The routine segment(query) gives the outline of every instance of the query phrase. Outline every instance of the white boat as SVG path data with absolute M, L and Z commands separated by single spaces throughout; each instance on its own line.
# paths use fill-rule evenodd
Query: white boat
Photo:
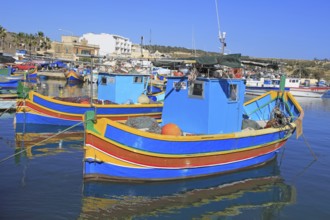
M 318 98 L 325 97 L 324 95 L 330 92 L 330 87 L 324 86 L 312 86 L 308 85 L 304 86 L 301 86 L 301 80 L 297 78 L 287 78 L 285 82 L 285 89 L 286 91 L 290 91 L 295 97 L 303 97 Z M 278 90 L 280 85 L 280 79 L 268 79 L 260 78 L 259 80 L 255 80 L 251 79 L 246 80 L 246 94 L 251 95 L 258 95 L 262 94 L 271 90 Z

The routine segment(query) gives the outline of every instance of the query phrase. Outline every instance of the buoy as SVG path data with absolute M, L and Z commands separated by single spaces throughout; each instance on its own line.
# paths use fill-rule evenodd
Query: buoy
M 143 104 L 149 104 L 150 102 L 150 101 L 147 95 L 143 94 L 141 94 L 138 98 L 138 103 Z
M 85 100 L 84 100 L 79 103 L 83 104 L 90 104 L 89 101 Z
M 181 136 L 182 134 L 181 130 L 176 124 L 170 123 L 165 125 L 164 125 L 161 130 L 161 134 L 166 135 Z
M 176 76 L 183 76 L 183 73 L 179 71 L 180 72 L 174 72 L 173 75 Z

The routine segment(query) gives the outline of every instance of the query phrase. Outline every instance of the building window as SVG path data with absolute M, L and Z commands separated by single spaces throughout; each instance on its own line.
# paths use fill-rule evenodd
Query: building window
M 91 53 L 91 51 L 89 50 L 81 50 L 81 54 L 90 55 Z

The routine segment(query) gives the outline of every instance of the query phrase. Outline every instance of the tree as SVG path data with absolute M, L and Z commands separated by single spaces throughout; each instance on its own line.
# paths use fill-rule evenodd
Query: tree
M 7 35 L 7 32 L 5 28 L 3 28 L 0 24 L 0 32 L 1 46 L 3 52 L 4 50 L 5 39 Z
M 46 50 L 51 48 L 51 42 L 50 38 L 46 37 L 43 32 L 39 31 L 36 35 L 36 36 L 38 43 L 38 49 L 42 49 Z
M 300 65 L 294 69 L 292 75 L 292 76 L 302 78 L 309 78 L 310 74 L 310 72 L 307 68 L 303 67 Z
M 14 39 L 16 47 L 19 47 L 17 48 L 22 49 L 24 46 L 24 50 L 25 48 L 24 42 L 25 34 L 23 32 L 19 32 L 19 33 L 15 35 L 15 41 Z

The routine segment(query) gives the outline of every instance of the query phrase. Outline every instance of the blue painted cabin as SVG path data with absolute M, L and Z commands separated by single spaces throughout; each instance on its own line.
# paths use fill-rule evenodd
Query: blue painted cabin
M 116 103 L 120 104 L 127 103 L 127 104 L 132 103 L 137 103 L 139 96 L 146 91 L 147 86 L 149 78 L 149 75 L 145 74 L 131 74 L 109 73 L 98 73 L 98 100 L 109 100 Z
M 192 83 L 188 82 L 187 77 L 168 77 L 166 92 L 164 103 L 162 122 L 163 125 L 170 123 L 173 123 L 177 125 L 184 131 L 189 133 L 206 134 L 232 133 L 241 130 L 243 117 L 243 110 L 245 86 L 243 80 L 239 79 L 198 78 Z

